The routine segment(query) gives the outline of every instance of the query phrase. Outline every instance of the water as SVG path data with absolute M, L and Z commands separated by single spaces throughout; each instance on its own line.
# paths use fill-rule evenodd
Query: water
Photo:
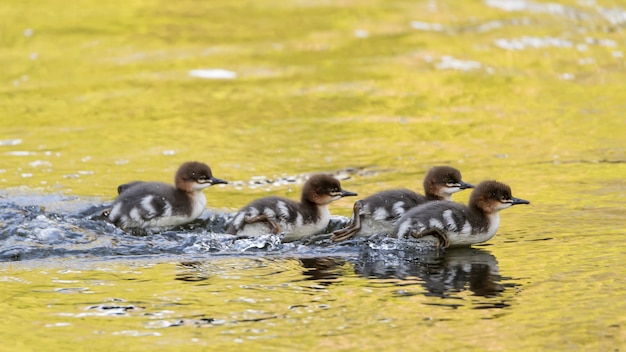
M 626 344 L 626 284 L 624 280 L 626 192 L 625 47 L 626 10 L 620 1 L 377 1 L 201 2 L 83 1 L 78 8 L 50 0 L 42 2 L 6 1 L 0 3 L 0 154 L 0 228 L 1 350 L 173 350 L 401 350 L 559 350 L 620 351 Z M 281 244 L 276 236 L 238 240 L 219 233 L 231 213 L 253 199 L 270 194 L 298 198 L 303 176 L 313 172 L 334 172 L 344 187 L 363 196 L 398 186 L 418 190 L 428 168 L 443 164 L 459 168 L 470 184 L 493 178 L 511 185 L 514 196 L 530 200 L 532 205 L 503 210 L 499 233 L 487 243 L 467 249 L 442 252 L 385 239 L 332 244 L 324 234 L 305 242 Z M 134 180 L 170 181 L 179 164 L 190 159 L 207 162 L 216 176 L 232 183 L 206 190 L 209 210 L 193 224 L 156 234 L 125 234 L 98 216 L 113 199 L 117 185 Z M 350 214 L 353 198 L 332 203 L 333 227 L 341 226 Z M 465 203 L 470 193 L 461 191 L 453 199 Z

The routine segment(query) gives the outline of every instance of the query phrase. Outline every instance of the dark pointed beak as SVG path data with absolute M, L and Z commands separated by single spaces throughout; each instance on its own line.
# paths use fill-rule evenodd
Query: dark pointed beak
M 511 202 L 513 205 L 520 204 L 530 204 L 530 202 L 526 200 L 518 198 L 513 197 L 512 199 L 511 197 Z
M 467 183 L 463 181 L 462 181 L 458 184 L 460 185 L 460 189 L 476 188 L 475 187 L 475 186 L 469 183 Z
M 355 196 L 359 195 L 357 193 L 345 190 L 343 190 L 341 191 L 341 195 L 342 197 L 351 196 Z
M 210 183 L 213 185 L 218 184 L 228 184 L 228 182 L 224 180 L 218 178 L 213 177 L 210 179 Z

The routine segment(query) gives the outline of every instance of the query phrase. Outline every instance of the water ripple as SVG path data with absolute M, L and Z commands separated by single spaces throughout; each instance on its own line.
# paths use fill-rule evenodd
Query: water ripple
M 2 244 L 0 248 L 0 261 L 11 261 L 57 257 L 91 257 L 166 254 L 205 254 L 234 255 L 262 253 L 284 254 L 294 252 L 304 255 L 343 251 L 345 247 L 341 245 L 330 247 L 329 235 L 323 235 L 307 239 L 306 243 L 300 242 L 283 244 L 279 235 L 268 235 L 249 238 L 225 234 L 225 226 L 233 214 L 206 211 L 194 222 L 165 231 L 157 232 L 138 230 L 127 233 L 114 226 L 101 214 L 110 204 L 92 200 L 58 195 L 22 195 L 0 194 L 0 223 L 2 230 L 0 237 Z M 346 224 L 347 217 L 333 217 L 327 233 Z

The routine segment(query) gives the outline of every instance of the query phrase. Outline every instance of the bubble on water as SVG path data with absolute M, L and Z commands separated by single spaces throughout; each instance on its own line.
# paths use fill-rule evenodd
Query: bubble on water
M 486 0 L 485 2 L 487 6 L 497 8 L 506 11 L 521 11 L 527 9 L 527 4 L 525 0 Z
M 526 11 L 538 13 L 567 14 L 568 12 L 567 8 L 563 5 L 552 3 L 541 3 L 525 0 L 485 0 L 485 4 L 488 6 L 509 12 L 513 12 Z
M 64 238 L 64 236 L 62 232 L 57 228 L 43 228 L 45 229 L 40 229 L 34 232 L 37 237 L 37 239 L 43 242 L 55 242 L 60 240 Z
M 498 47 L 507 50 L 523 50 L 529 48 L 560 47 L 558 48 L 569 48 L 573 47 L 573 43 L 569 41 L 560 38 L 550 37 L 536 37 L 524 36 L 520 38 L 510 39 L 495 39 L 494 44 Z
M 479 25 L 475 29 L 479 32 L 487 32 L 496 29 L 502 28 L 504 25 L 503 21 L 495 20 L 494 21 L 490 21 Z
M 275 250 L 281 247 L 282 243 L 281 236 L 270 234 L 243 239 L 240 239 L 234 242 L 233 247 L 234 250 L 241 252 L 260 250 L 260 249 L 270 251 Z
M 70 287 L 68 288 L 57 288 L 53 290 L 53 291 L 57 293 L 70 294 L 89 293 L 94 293 L 88 290 L 90 289 L 86 287 Z
M 454 58 L 450 56 L 443 56 L 440 62 L 434 65 L 438 70 L 446 70 L 448 69 L 462 71 L 467 71 L 479 69 L 483 66 L 480 62 L 468 60 L 462 60 Z
M 144 332 L 133 330 L 122 330 L 124 331 L 117 332 L 113 332 L 112 335 L 117 336 L 131 336 L 135 337 L 148 336 L 153 336 L 157 337 L 161 336 L 161 333 L 157 332 Z
M 442 31 L 444 27 L 440 24 L 436 23 L 430 23 L 418 21 L 411 21 L 410 25 L 413 29 L 425 31 Z
M 358 38 L 365 38 L 369 37 L 369 31 L 361 29 L 356 29 L 354 32 L 354 36 Z
M 34 34 L 34 30 L 30 28 L 25 28 L 27 29 L 24 29 L 23 33 L 24 37 L 30 37 Z
M 22 143 L 22 139 L 7 139 L 5 140 L 0 140 L 0 146 L 11 146 L 18 145 Z
M 49 328 L 52 327 L 67 327 L 72 325 L 71 323 L 65 322 L 57 322 L 59 323 L 49 324 L 47 324 L 44 326 Z
M 7 152 L 3 153 L 6 155 L 17 156 L 27 156 L 36 155 L 36 153 L 35 152 L 25 151 L 9 151 L 11 152 Z
M 33 60 L 37 60 L 39 58 L 39 54 L 36 52 L 34 52 L 29 55 L 29 59 L 35 61 Z
M 32 167 L 51 167 L 52 165 L 53 164 L 47 161 L 37 160 L 33 161 L 28 164 Z
M 238 77 L 236 72 L 224 69 L 195 69 L 189 71 L 189 75 L 192 77 L 207 79 L 234 79 Z
M 165 320 L 157 320 L 153 321 L 150 321 L 145 324 L 147 328 L 165 328 L 169 327 L 180 326 L 182 325 L 182 321 L 176 321 L 172 322 Z

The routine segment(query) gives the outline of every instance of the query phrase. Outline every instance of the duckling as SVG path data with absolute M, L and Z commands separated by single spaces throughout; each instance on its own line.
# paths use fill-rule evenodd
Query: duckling
M 354 203 L 352 220 L 347 227 L 333 232 L 331 239 L 335 242 L 346 240 L 354 236 L 367 237 L 376 234 L 390 234 L 396 221 L 410 209 L 424 203 L 437 200 L 451 200 L 451 195 L 460 191 L 474 186 L 463 181 L 460 171 L 452 167 L 446 166 L 437 166 L 430 169 L 423 181 L 425 196 L 407 189 L 398 189 L 381 191 Z
M 237 212 L 227 227 L 226 233 L 242 236 L 256 236 L 264 234 L 284 234 L 282 242 L 288 242 L 304 238 L 322 232 L 328 225 L 331 215 L 327 206 L 332 202 L 346 196 L 356 196 L 356 193 L 342 189 L 340 181 L 330 175 L 322 174 L 317 174 L 311 176 L 304 184 L 301 193 L 301 201 L 297 202 L 287 198 L 272 196 L 261 198 L 250 203 Z
M 104 213 L 112 223 L 123 229 L 136 228 L 148 229 L 172 227 L 188 223 L 199 217 L 206 207 L 206 198 L 201 190 L 215 184 L 226 184 L 226 181 L 213 177 L 210 167 L 200 162 L 186 162 L 180 166 L 175 176 L 175 186 L 159 182 L 153 182 L 135 181 L 118 186 L 118 196 L 112 205 L 111 210 Z
M 442 249 L 452 246 L 467 246 L 487 241 L 495 235 L 499 227 L 500 221 L 499 211 L 518 204 L 531 204 L 526 200 L 513 197 L 509 185 L 491 180 L 482 182 L 473 190 L 468 205 L 447 201 L 438 201 L 426 203 L 410 210 L 398 220 L 394 232 L 390 237 L 410 239 L 418 239 L 428 236 L 433 236 L 437 238 Z

